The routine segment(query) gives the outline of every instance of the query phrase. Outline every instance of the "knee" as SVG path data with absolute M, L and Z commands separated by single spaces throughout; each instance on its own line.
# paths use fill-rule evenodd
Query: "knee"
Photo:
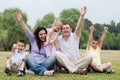
M 59 52 L 61 51 L 56 51 L 55 54 L 56 59 L 59 55 L 61 53 Z
M 56 60 L 55 56 L 51 56 L 51 59 L 54 63 Z
M 91 55 L 87 55 L 87 59 L 91 64 L 92 60 L 92 56 Z
M 30 62 L 28 61 L 32 60 L 31 56 L 29 56 L 24 59 L 25 62 Z
M 108 62 L 108 67 L 111 67 L 112 65 L 112 63 L 110 62 Z

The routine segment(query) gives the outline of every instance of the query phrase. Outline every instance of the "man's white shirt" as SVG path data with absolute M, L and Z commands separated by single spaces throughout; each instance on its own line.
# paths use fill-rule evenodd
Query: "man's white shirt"
M 62 36 L 61 34 L 59 37 L 58 37 L 60 49 L 61 52 L 66 55 L 69 59 L 70 60 L 76 60 L 80 58 L 79 49 L 79 38 L 75 33 L 71 33 L 68 39 L 69 40 L 65 40 Z

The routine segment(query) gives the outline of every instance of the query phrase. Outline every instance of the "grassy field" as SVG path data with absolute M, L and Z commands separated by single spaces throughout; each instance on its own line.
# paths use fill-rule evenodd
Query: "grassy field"
M 105 50 L 104 52 L 104 49 L 101 53 L 102 62 L 108 62 L 108 61 L 112 62 L 113 66 L 113 67 L 111 68 L 115 70 L 115 74 L 111 74 L 99 73 L 88 73 L 88 75 L 83 75 L 71 74 L 55 73 L 56 74 L 52 77 L 41 76 L 35 75 L 27 75 L 23 77 L 17 77 L 16 74 L 12 74 L 11 76 L 7 76 L 4 72 L 5 65 L 5 61 L 7 56 L 11 56 L 11 53 L 9 52 L 0 52 L 0 80 L 120 80 L 120 51 L 115 51 L 107 50 L 109 51 Z M 82 50 L 79 52 L 83 53 L 86 51 Z

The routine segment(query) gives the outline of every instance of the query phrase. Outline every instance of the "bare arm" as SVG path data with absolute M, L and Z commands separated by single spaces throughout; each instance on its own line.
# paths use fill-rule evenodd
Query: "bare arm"
M 25 30 L 27 29 L 27 26 L 24 21 L 22 16 L 19 12 L 15 12 L 17 13 L 15 14 L 17 19 L 20 23 L 24 31 Z
M 15 51 L 16 48 L 17 50 L 17 44 L 13 44 L 12 49 L 12 53 L 16 52 Z
M 82 24 L 84 20 L 84 15 L 86 14 L 87 8 L 85 5 L 82 9 L 81 7 L 81 15 L 79 19 L 75 30 L 75 34 L 78 36 L 81 36 L 81 30 Z
M 30 42 L 33 42 L 34 38 L 35 38 L 33 34 L 27 26 L 24 21 L 22 15 L 18 12 L 17 11 L 15 15 L 17 19 L 20 23 L 23 29 L 26 33 L 27 37 L 29 38 Z
M 58 36 L 57 34 L 53 34 L 53 39 L 50 39 L 50 43 L 52 44 L 53 43 L 57 40 Z
M 59 41 L 57 40 L 55 40 L 55 43 L 56 51 L 59 51 L 60 49 L 59 45 Z
M 108 30 L 107 26 L 106 28 L 105 26 L 104 29 L 102 36 L 100 40 L 100 41 L 99 45 L 101 49 L 102 48 L 103 42 L 106 36 L 106 34 Z
M 45 41 L 44 46 L 47 46 L 49 42 L 49 33 L 47 33 L 46 39 L 46 43 Z
M 90 29 L 89 40 L 88 38 L 87 48 L 89 48 L 92 40 L 93 38 L 93 36 L 94 26 L 91 26 Z

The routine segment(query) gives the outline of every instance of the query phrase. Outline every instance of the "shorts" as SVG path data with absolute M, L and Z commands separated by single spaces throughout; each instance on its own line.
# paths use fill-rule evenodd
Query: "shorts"
M 14 64 L 11 65 L 11 72 L 16 73 L 17 73 L 20 67 L 20 65 L 18 65 L 14 63 Z

